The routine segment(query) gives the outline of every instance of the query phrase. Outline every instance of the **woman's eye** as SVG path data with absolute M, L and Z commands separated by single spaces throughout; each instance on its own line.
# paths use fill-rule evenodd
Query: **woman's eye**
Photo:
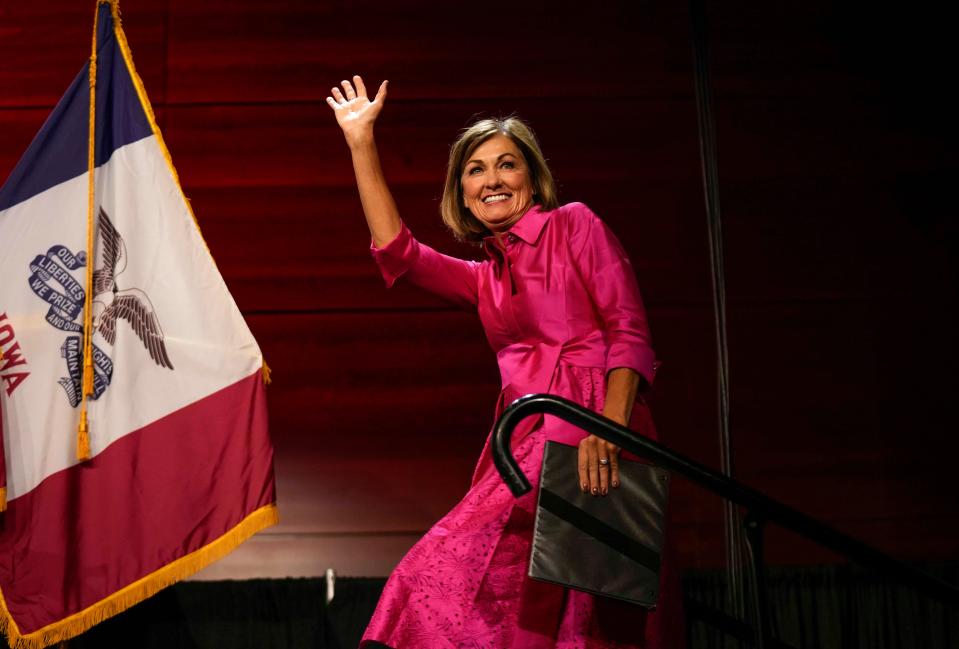
M 515 164 L 511 161 L 504 161 L 501 166 L 506 169 L 511 169 L 515 168 Z
M 480 167 L 473 167 L 468 170 L 468 174 L 470 175 L 474 175 L 482 171 Z

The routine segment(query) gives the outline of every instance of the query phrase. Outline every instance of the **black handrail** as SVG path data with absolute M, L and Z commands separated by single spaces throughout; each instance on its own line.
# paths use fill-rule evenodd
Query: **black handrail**
M 492 443 L 493 463 L 516 498 L 530 491 L 531 485 L 512 455 L 510 440 L 516 425 L 527 416 L 535 414 L 549 414 L 560 418 L 679 475 L 747 509 L 746 523 L 755 573 L 762 577 L 762 549 L 761 536 L 764 523 L 775 523 L 846 557 L 859 564 L 893 576 L 898 580 L 944 602 L 959 603 L 959 588 L 898 560 L 809 516 L 665 447 L 569 400 L 554 395 L 535 394 L 522 397 L 507 407 L 494 427 Z M 768 620 L 764 614 L 767 602 L 759 601 L 760 633 L 756 643 L 760 647 L 770 644 Z M 764 583 L 756 583 L 754 593 L 765 593 Z

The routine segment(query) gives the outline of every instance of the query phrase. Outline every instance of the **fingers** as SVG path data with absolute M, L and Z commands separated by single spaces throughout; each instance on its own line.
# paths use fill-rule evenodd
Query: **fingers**
M 589 482 L 588 466 L 589 466 L 587 453 L 584 442 L 581 442 L 578 447 L 578 471 L 580 488 L 583 493 L 588 493 L 590 485 Z
M 619 451 L 618 447 L 598 437 L 591 435 L 581 441 L 578 447 L 578 463 L 577 467 L 580 487 L 583 492 L 595 495 L 607 495 L 611 487 L 616 488 L 620 486 L 618 455 Z
M 355 87 L 357 96 L 366 97 L 367 93 L 365 85 L 360 75 L 353 75 L 353 83 Z
M 381 84 L 374 99 L 375 102 L 382 102 L 387 97 L 387 92 L 388 80 L 384 80 Z
M 597 459 L 600 487 L 600 494 L 605 495 L 608 493 L 610 486 L 610 470 L 611 468 L 609 455 L 605 444 L 601 442 L 598 445 Z
M 326 97 L 326 101 L 334 110 L 358 98 L 367 99 L 367 90 L 361 76 L 359 75 L 354 75 L 352 84 L 346 80 L 341 81 L 340 86 L 331 88 L 331 96 Z M 384 80 L 379 87 L 373 102 L 381 103 L 386 99 L 388 88 L 388 81 Z
M 587 446 L 588 460 L 588 469 L 590 485 L 589 492 L 595 496 L 601 494 L 600 485 L 600 472 L 599 461 L 597 450 L 597 444 L 593 443 Z
M 596 443 L 599 438 L 591 435 L 579 442 L 578 451 L 578 466 L 580 478 L 580 486 L 584 493 L 590 493 L 595 496 L 600 494 L 600 485 L 598 456 Z
M 618 454 L 618 447 L 613 446 L 609 455 L 610 467 L 609 472 L 610 486 L 617 489 L 620 485 Z

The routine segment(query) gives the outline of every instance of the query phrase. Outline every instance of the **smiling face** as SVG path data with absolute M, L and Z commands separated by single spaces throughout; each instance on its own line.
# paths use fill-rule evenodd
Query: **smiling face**
M 464 204 L 477 219 L 491 231 L 495 233 L 506 231 L 523 216 L 533 203 L 533 187 L 528 165 L 520 150 L 510 138 L 501 134 L 496 134 L 483 142 L 469 155 L 462 170 L 461 179 Z

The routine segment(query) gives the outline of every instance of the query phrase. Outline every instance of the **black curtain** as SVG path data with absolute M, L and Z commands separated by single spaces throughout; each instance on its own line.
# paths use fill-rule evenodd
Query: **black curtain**
M 115 647 L 153 649 L 355 649 L 372 613 L 385 581 L 378 578 L 337 578 L 336 597 L 328 606 L 325 601 L 326 587 L 324 579 L 290 579 L 178 583 L 66 643 L 67 649 L 101 649 Z
M 136 647 L 140 649 L 354 649 L 368 622 L 384 584 L 384 578 L 337 578 L 335 596 L 327 606 L 324 579 L 292 579 L 179 583 L 67 643 L 68 649 L 102 649 L 106 647 Z M 782 646 L 802 649 L 956 649 L 959 645 L 959 607 L 947 606 L 875 574 L 851 566 L 769 567 L 769 590 L 772 601 L 773 629 Z M 686 573 L 683 580 L 687 606 L 689 648 L 698 649 L 737 649 L 744 645 L 736 637 L 749 637 L 747 629 L 728 616 L 725 575 L 720 571 Z M 959 564 L 924 567 L 949 583 L 959 583 Z
M 68 644 L 70 649 L 101 649 L 105 647 L 204 649 L 217 647 L 313 649 L 340 647 L 327 614 L 324 582 L 321 578 L 207 582 L 183 582 L 163 591 L 156 596 L 97 626 Z
M 783 646 L 807 649 L 947 649 L 959 647 L 959 611 L 956 606 L 946 605 L 874 573 L 852 566 L 812 566 L 808 567 L 769 567 L 768 576 L 773 633 Z M 726 616 L 732 610 L 727 600 L 726 580 L 723 571 L 687 573 L 683 579 L 690 647 L 698 649 L 731 649 L 743 646 L 736 636 L 748 637 L 748 631 Z M 959 584 L 959 564 L 923 567 L 949 583 Z

